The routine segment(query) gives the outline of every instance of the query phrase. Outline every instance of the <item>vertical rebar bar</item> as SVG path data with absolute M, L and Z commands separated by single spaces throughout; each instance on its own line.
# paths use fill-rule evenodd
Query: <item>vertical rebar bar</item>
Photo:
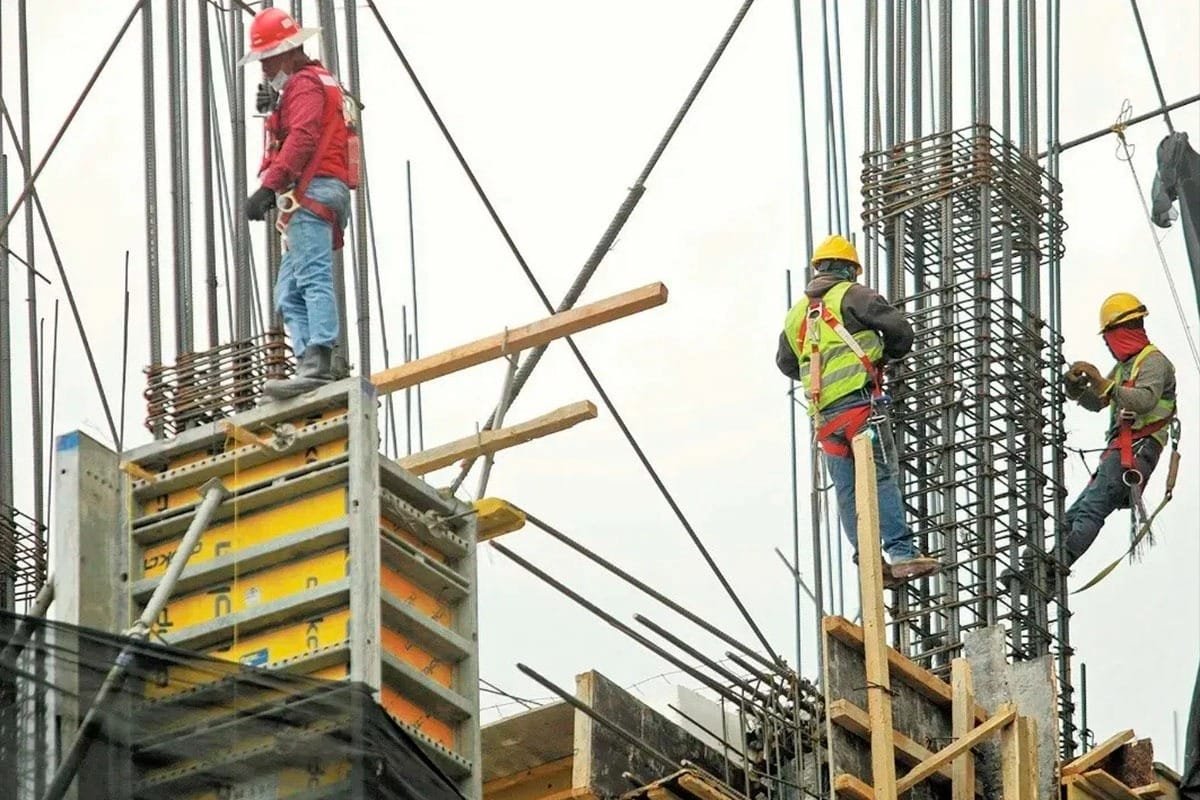
M 413 194 L 411 161 L 406 160 L 406 188 L 408 220 L 412 316 L 412 341 L 411 356 L 414 360 L 420 358 L 417 271 L 415 252 L 415 238 Z M 424 450 L 423 435 L 423 416 L 421 384 L 416 386 L 416 411 L 418 442 L 418 450 Z
M 245 205 L 248 194 L 248 182 L 246 166 L 246 124 L 245 101 L 246 68 L 235 66 L 244 52 L 244 25 L 242 12 L 235 8 L 229 15 L 229 49 L 231 53 L 227 68 L 231 73 L 230 112 L 231 116 L 232 182 L 230 193 L 232 204 L 232 236 L 234 256 L 233 296 L 234 302 L 234 338 L 240 341 L 251 337 L 254 314 L 253 283 L 250 250 L 250 234 Z M 263 318 L 268 320 L 270 311 Z
M 370 285 L 367 252 L 367 213 L 365 192 L 357 191 L 354 195 L 354 243 L 358 266 L 355 287 L 359 357 L 359 373 L 364 376 L 371 375 L 370 303 L 369 292 Z M 359 138 L 363 141 L 364 131 L 361 106 L 362 88 L 360 73 L 357 16 L 355 3 L 349 1 L 345 6 L 346 40 L 347 60 L 350 94 L 354 97 Z
M 34 533 L 38 536 L 45 519 L 44 506 L 44 472 L 43 416 L 40 400 L 42 390 L 37 365 L 41 362 L 38 338 L 37 291 L 35 271 L 34 212 L 33 203 L 27 202 L 25 208 L 25 235 L 27 271 L 27 286 L 31 413 L 31 471 Z M 27 21 L 27 0 L 18 0 L 19 61 L 19 89 L 21 109 L 21 157 L 24 181 L 28 186 L 32 175 L 31 132 L 31 108 L 29 94 L 29 79 Z M 44 573 L 44 552 L 39 548 L 35 557 L 37 571 Z M 43 778 L 39 765 L 38 778 Z
M 348 333 L 349 323 L 347 311 L 344 249 L 334 253 L 334 284 L 339 324 L 338 340 L 334 356 L 336 374 L 345 374 L 350 363 L 349 337 Z M 321 30 L 321 43 L 322 61 L 325 67 L 336 76 L 340 76 L 338 37 L 335 10 L 333 0 L 317 0 L 318 18 Z
M 201 130 L 203 167 L 202 176 L 206 303 L 208 348 L 215 348 L 219 341 L 218 316 L 218 306 L 213 173 L 213 142 L 214 122 L 212 112 L 213 85 L 210 50 L 209 23 L 209 3 L 205 0 L 197 0 L 197 10 L 199 25 L 199 43 L 201 98 Z
M 147 281 L 147 296 L 150 360 L 151 368 L 162 364 L 158 216 L 157 161 L 154 62 L 154 37 L 152 3 L 144 3 L 141 9 L 142 45 L 143 139 L 145 234 Z M 162 436 L 162 425 L 155 421 L 151 432 L 156 439 Z
M 11 554 L 15 546 L 12 521 L 13 493 L 12 383 L 8 230 L 0 231 L 0 558 L 5 563 L 11 563 Z M 15 611 L 15 570 L 10 573 L 0 568 L 0 610 Z M 8 209 L 8 164 L 4 149 L 4 137 L 0 134 L 0 208 Z M 3 97 L 3 63 L 0 59 L 0 97 Z M 3 9 L 0 7 L 0 41 L 3 41 Z
M 190 210 L 187 194 L 187 173 L 185 149 L 186 134 L 185 109 L 183 103 L 184 72 L 186 68 L 181 53 L 182 37 L 181 0 L 167 0 L 167 42 L 172 214 L 172 250 L 174 273 L 173 289 L 176 357 L 193 352 L 192 287 L 189 249 L 187 239 L 188 218 Z

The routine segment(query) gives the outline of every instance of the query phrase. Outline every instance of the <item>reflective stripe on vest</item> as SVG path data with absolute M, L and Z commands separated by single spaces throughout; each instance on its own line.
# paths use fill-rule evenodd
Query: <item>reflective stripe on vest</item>
M 1162 423 L 1175 415 L 1176 401 L 1174 397 L 1167 397 L 1164 393 L 1149 412 L 1132 417 L 1129 427 L 1135 439 L 1139 430 L 1154 425 L 1160 425 L 1151 436 L 1164 446 L 1168 438 L 1168 430 Z M 1128 375 L 1125 375 L 1125 363 L 1117 363 L 1112 374 L 1112 380 L 1124 388 L 1136 387 L 1136 380 L 1145 359 L 1153 353 L 1159 352 L 1155 346 L 1151 344 L 1141 350 L 1130 364 Z M 1118 433 L 1122 424 L 1118 410 L 1115 403 L 1111 403 L 1110 418 L 1110 439 Z
M 798 360 L 801 379 L 806 393 L 811 399 L 813 390 L 810 372 L 812 350 L 814 343 L 819 356 L 818 399 L 808 407 L 811 415 L 854 392 L 866 387 L 871 382 L 871 374 L 854 351 L 842 337 L 847 332 L 843 323 L 842 302 L 846 293 L 855 283 L 846 281 L 837 284 L 816 301 L 806 296 L 790 310 L 785 321 L 784 331 L 789 343 Z M 877 363 L 883 356 L 882 342 L 876 331 L 864 330 L 852 334 L 852 339 L 871 363 Z M 820 317 L 809 323 L 810 309 L 823 305 L 836 323 L 831 324 Z

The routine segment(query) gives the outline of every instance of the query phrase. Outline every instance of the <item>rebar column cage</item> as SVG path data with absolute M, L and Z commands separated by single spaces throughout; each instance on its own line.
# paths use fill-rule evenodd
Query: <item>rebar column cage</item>
M 33 518 L 8 505 L 0 503 L 0 593 L 0 610 L 24 612 L 32 605 L 37 594 L 45 582 L 47 571 L 47 530 L 45 525 L 38 525 Z M 12 596 L 13 608 L 5 608 L 5 598 Z
M 1061 186 L 1029 157 L 987 125 L 975 125 L 914 140 L 863 156 L 864 229 L 887 253 L 880 276 L 891 299 L 904 310 L 917 332 L 915 347 L 891 382 L 900 477 L 910 523 L 920 547 L 945 565 L 940 575 L 911 583 L 894 594 L 892 635 L 895 646 L 935 673 L 946 675 L 969 630 L 995 625 L 1005 628 L 1011 656 L 1018 661 L 1052 653 L 1059 662 L 1064 750 L 1074 739 L 1070 682 L 1067 597 L 1059 564 L 1059 527 L 1065 490 L 1055 476 L 1065 457 L 1059 382 L 1062 336 L 1048 324 L 1042 271 L 1062 254 Z

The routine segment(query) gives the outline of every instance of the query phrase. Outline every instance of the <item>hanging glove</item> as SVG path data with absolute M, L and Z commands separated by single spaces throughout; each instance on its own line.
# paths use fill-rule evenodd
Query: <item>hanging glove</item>
M 259 113 L 267 113 L 273 109 L 277 100 L 278 95 L 268 83 L 263 82 L 258 84 L 256 96 L 256 108 Z
M 275 207 L 276 200 L 274 191 L 266 187 L 260 187 L 247 199 L 246 208 L 247 218 L 254 221 L 263 221 L 267 211 Z

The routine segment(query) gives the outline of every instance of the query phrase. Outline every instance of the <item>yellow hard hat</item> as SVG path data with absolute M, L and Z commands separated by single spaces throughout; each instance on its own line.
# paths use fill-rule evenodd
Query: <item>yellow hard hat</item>
M 843 236 L 834 234 L 830 236 L 819 245 L 812 254 L 811 264 L 814 268 L 821 262 L 827 260 L 841 260 L 851 262 L 858 266 L 860 273 L 862 268 L 855 246 Z
M 1105 299 L 1101 305 L 1099 315 L 1101 333 L 1116 325 L 1147 316 L 1148 313 L 1144 304 L 1133 294 L 1124 292 L 1118 292 Z

